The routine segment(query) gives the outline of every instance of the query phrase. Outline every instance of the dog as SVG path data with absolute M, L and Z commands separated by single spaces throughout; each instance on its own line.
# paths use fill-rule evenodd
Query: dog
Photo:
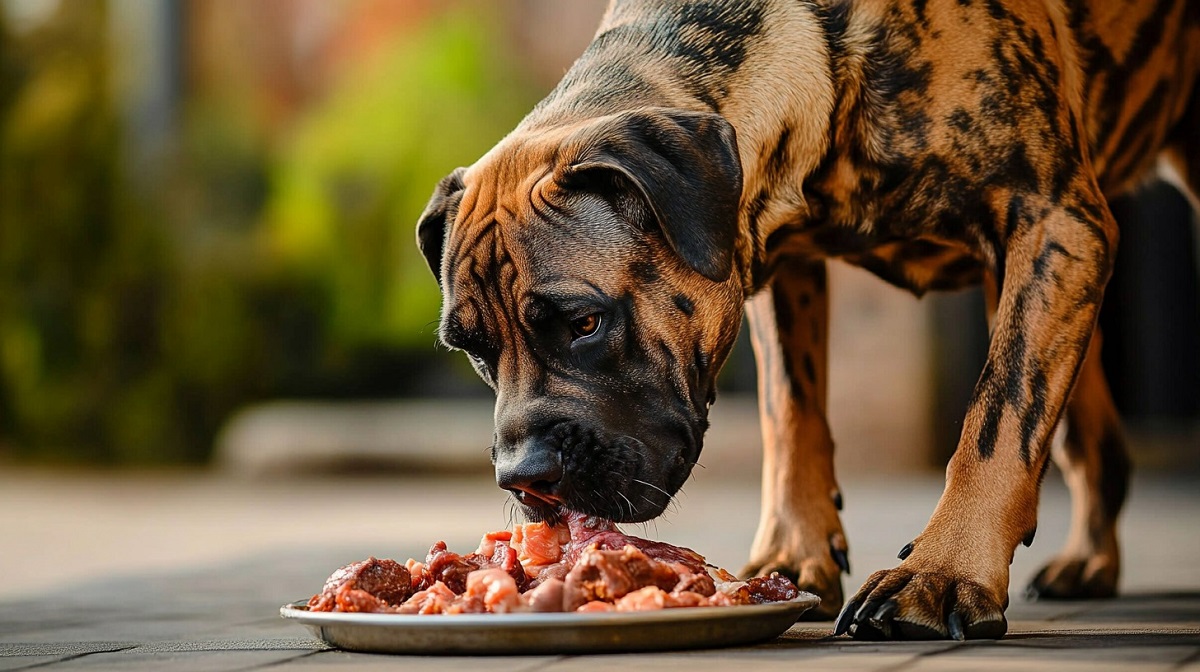
M 583 55 L 515 130 L 469 168 L 458 168 L 440 182 L 418 224 L 416 238 L 445 295 L 438 335 L 447 346 L 463 351 L 496 394 L 493 458 L 497 479 L 531 519 L 551 518 L 563 507 L 624 522 L 641 522 L 661 514 L 700 456 L 716 379 L 746 313 L 757 363 L 766 473 L 761 518 L 746 573 L 782 572 L 824 600 L 818 617 L 836 618 L 835 633 L 870 639 L 997 638 L 1005 634 L 1010 564 L 1017 544 L 1033 541 L 1040 484 L 1051 456 L 1064 472 L 1073 500 L 1072 529 L 1063 551 L 1035 576 L 1029 590 L 1040 597 L 1089 598 L 1115 594 L 1120 560 L 1115 523 L 1126 496 L 1129 466 L 1118 418 L 1100 364 L 1096 320 L 1119 239 L 1106 199 L 1130 190 L 1164 160 L 1194 197 L 1200 190 L 1200 2 L 1077 0 L 615 0 Z M 897 567 L 877 572 L 846 602 L 839 574 L 849 568 L 826 412 L 828 313 L 826 263 L 836 257 L 917 294 L 983 284 L 992 328 L 987 358 L 968 408 L 941 498 L 922 533 L 901 550 Z M 1051 441 L 1062 419 L 1066 440 Z

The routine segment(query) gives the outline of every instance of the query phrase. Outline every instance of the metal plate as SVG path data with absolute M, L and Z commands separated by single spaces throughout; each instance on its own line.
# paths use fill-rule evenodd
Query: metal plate
M 793 600 L 771 604 L 718 607 L 694 607 L 632 612 L 415 615 L 326 612 L 309 612 L 303 601 L 281 606 L 281 616 L 306 626 L 319 638 L 333 646 L 352 651 L 418 654 L 552 654 L 598 652 L 621 652 L 707 648 L 757 643 L 773 639 L 788 630 L 803 612 L 819 604 L 819 597 L 803 592 Z

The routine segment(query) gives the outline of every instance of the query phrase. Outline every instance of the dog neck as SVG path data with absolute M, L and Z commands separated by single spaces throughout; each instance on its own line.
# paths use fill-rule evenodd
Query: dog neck
M 841 93 L 831 67 L 830 48 L 821 20 L 808 3 L 792 3 L 785 8 L 777 5 L 751 54 L 727 87 L 729 94 L 721 102 L 719 112 L 735 127 L 743 175 L 737 255 L 741 282 L 747 296 L 758 290 L 767 279 L 769 263 L 766 243 L 780 228 L 805 229 L 820 215 L 804 189 L 805 179 L 817 169 L 831 149 L 833 117 Z
M 737 278 L 748 296 L 765 282 L 766 241 L 779 227 L 802 227 L 814 214 L 803 190 L 804 179 L 816 169 L 830 149 L 831 122 L 840 93 L 831 63 L 831 47 L 826 28 L 833 10 L 804 3 L 729 2 L 707 9 L 672 3 L 616 2 L 609 8 L 592 43 L 555 88 L 528 116 L 519 129 L 540 134 L 586 119 L 644 107 L 663 107 L 718 112 L 735 128 L 743 179 L 736 258 Z

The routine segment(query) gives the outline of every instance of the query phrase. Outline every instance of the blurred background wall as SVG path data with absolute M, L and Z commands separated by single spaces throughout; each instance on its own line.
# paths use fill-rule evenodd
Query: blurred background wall
M 402 463 L 405 446 L 451 439 L 467 445 L 469 464 L 486 466 L 490 395 L 464 362 L 433 344 L 440 295 L 413 242 L 415 221 L 437 180 L 456 166 L 469 164 L 501 138 L 554 83 L 589 40 L 605 4 L 602 0 L 427 1 L 423 0 L 0 0 L 0 456 L 11 461 L 104 464 L 200 464 L 211 459 L 218 442 L 250 452 L 270 434 L 285 455 L 327 426 L 343 426 L 314 449 L 345 456 L 374 431 Z M 842 466 L 879 469 L 938 465 L 952 449 L 986 344 L 981 300 L 972 292 L 917 301 L 856 270 L 838 267 L 833 274 L 834 320 L 831 410 Z M 1175 193 L 1155 186 L 1142 201 L 1119 204 L 1122 219 L 1135 223 L 1104 320 L 1116 396 L 1135 424 L 1195 438 L 1200 360 L 1195 254 L 1186 210 Z M 726 370 L 710 451 L 757 452 L 753 359 L 743 342 Z M 277 399 L 308 400 L 307 406 L 257 406 Z M 471 427 L 462 438 L 446 428 L 458 421 Z M 447 400 L 415 406 L 391 400 Z M 1194 459 L 1176 449 L 1163 460 Z
M 561 41 L 586 42 L 597 8 L 574 31 L 558 29 L 545 41 L 533 40 L 522 21 L 529 13 L 560 17 L 558 3 L 280 0 L 225 2 L 218 0 L 4 0 L 0 14 L 0 438 L 5 452 L 19 457 L 107 462 L 204 462 L 217 430 L 232 411 L 251 401 L 276 397 L 343 398 L 484 393 L 464 364 L 434 348 L 433 328 L 440 296 L 414 245 L 413 225 L 437 180 L 456 166 L 470 163 L 515 124 L 557 75 L 544 62 L 569 62 Z

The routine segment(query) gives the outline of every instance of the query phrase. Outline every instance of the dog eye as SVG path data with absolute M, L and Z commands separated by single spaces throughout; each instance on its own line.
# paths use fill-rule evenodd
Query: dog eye
M 600 313 L 592 313 L 572 320 L 570 324 L 573 336 L 573 340 L 588 337 L 595 333 L 599 328 L 602 321 L 602 317 Z

